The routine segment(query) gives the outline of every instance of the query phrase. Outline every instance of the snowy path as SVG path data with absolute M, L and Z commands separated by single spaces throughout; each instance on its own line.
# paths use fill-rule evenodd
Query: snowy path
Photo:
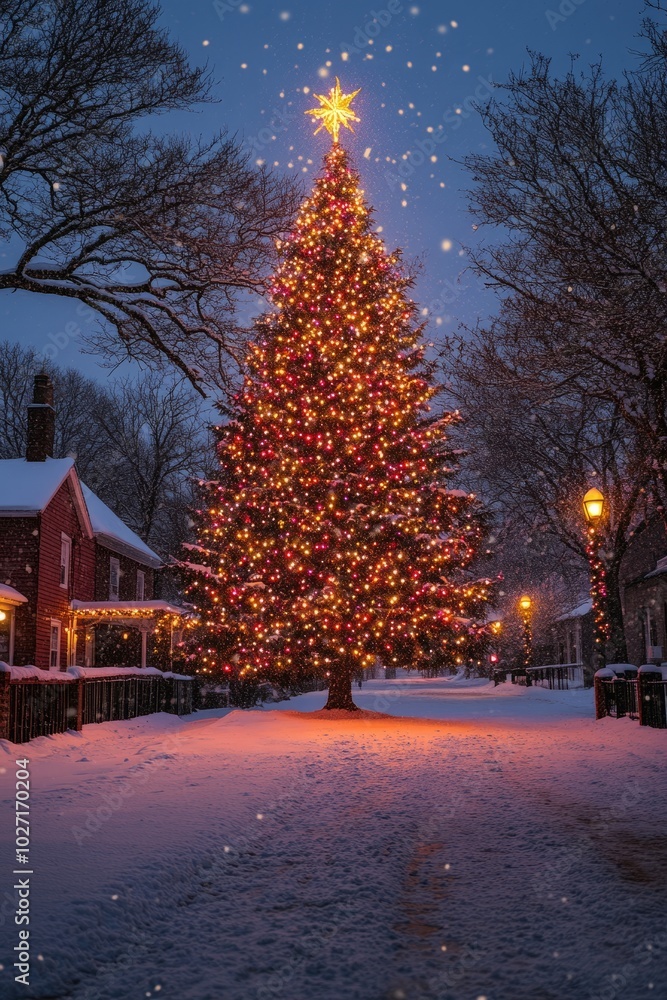
M 591 692 L 551 693 L 417 680 L 373 683 L 354 695 L 360 706 L 405 716 L 388 720 L 328 721 L 293 713 L 321 707 L 324 694 L 305 695 L 272 711 L 201 713 L 183 721 L 165 716 L 95 727 L 31 744 L 35 853 L 34 945 L 44 959 L 34 962 L 33 987 L 15 996 L 101 1000 L 150 996 L 183 1000 L 623 1000 L 667 997 L 667 735 L 623 720 L 593 723 Z M 0 946 L 8 984 L 13 931 L 10 927 Z M 3 857 L 10 857 L 9 826 L 2 822 Z M 4 744 L 6 777 L 10 778 L 14 749 Z M 3 816 L 11 803 L 3 790 Z

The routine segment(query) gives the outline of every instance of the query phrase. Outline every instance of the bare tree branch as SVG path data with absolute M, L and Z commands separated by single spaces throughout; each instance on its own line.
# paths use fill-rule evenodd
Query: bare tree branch
M 103 320 L 94 346 L 116 358 L 129 356 L 153 363 L 164 357 L 200 389 L 229 380 L 225 369 L 238 358 L 238 340 L 233 314 L 240 295 L 263 293 L 273 257 L 275 239 L 285 230 L 298 199 L 293 184 L 250 166 L 236 141 L 223 133 L 207 143 L 180 136 L 158 136 L 149 130 L 154 116 L 210 99 L 211 81 L 205 70 L 189 67 L 185 54 L 157 25 L 158 9 L 147 0 L 6 0 L 0 21 L 0 234 L 19 248 L 12 265 L 0 274 L 0 288 L 76 298 L 94 309 Z

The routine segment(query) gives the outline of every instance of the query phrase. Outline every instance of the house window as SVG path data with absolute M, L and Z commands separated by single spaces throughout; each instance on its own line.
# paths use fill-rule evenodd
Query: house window
M 650 642 L 651 646 L 658 646 L 658 630 L 656 618 L 652 616 L 649 616 L 649 634 Z
M 120 562 L 118 558 L 110 557 L 110 563 L 109 586 L 109 600 L 119 600 L 120 575 Z
M 6 611 L 0 611 L 0 660 L 11 665 L 13 652 L 12 647 L 13 613 L 10 609 Z
M 71 554 L 72 542 L 70 537 L 62 532 L 61 537 L 60 564 L 59 583 L 60 587 L 67 589 L 69 585 L 71 558 Z
M 645 650 L 646 661 L 650 661 L 662 656 L 662 647 L 658 647 L 658 630 L 657 621 L 654 615 L 652 615 L 650 609 L 646 608 L 644 611 L 644 628 Z
M 144 571 L 137 570 L 136 579 L 136 601 L 143 601 L 145 598 L 145 575 Z
M 49 665 L 51 669 L 59 669 L 60 665 L 61 628 L 61 623 L 57 620 L 51 620 L 50 627 L 50 648 Z

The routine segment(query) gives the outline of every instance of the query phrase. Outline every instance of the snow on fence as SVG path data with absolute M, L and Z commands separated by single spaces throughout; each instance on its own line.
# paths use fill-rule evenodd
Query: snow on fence
M 583 664 L 578 663 L 570 664 L 556 664 L 516 669 L 511 671 L 499 670 L 494 671 L 494 681 L 496 685 L 505 681 L 509 675 L 513 684 L 524 686 L 539 686 L 553 690 L 584 688 L 584 681 Z
M 64 732 L 69 729 L 79 730 L 86 724 L 127 719 L 162 711 L 177 715 L 189 714 L 193 709 L 193 686 L 191 677 L 150 669 L 103 670 L 72 668 L 65 673 L 44 671 L 34 667 L 10 667 L 0 662 L 0 737 L 15 743 L 23 743 L 40 736 Z
M 659 666 L 652 664 L 643 665 L 639 669 L 633 665 L 625 664 L 611 664 L 595 673 L 595 703 L 597 719 L 606 717 L 639 719 L 639 725 L 667 729 L 667 665 Z
M 527 668 L 526 673 L 531 678 L 532 684 L 552 689 L 567 689 L 584 688 L 583 664 L 578 663 L 570 664 L 553 664 Z

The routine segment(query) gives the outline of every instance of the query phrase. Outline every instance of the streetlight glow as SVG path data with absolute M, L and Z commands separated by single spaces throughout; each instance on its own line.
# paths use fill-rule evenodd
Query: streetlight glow
M 597 488 L 591 488 L 585 495 L 583 499 L 583 505 L 586 518 L 589 522 L 594 524 L 598 522 L 603 514 L 605 501 L 602 493 Z

